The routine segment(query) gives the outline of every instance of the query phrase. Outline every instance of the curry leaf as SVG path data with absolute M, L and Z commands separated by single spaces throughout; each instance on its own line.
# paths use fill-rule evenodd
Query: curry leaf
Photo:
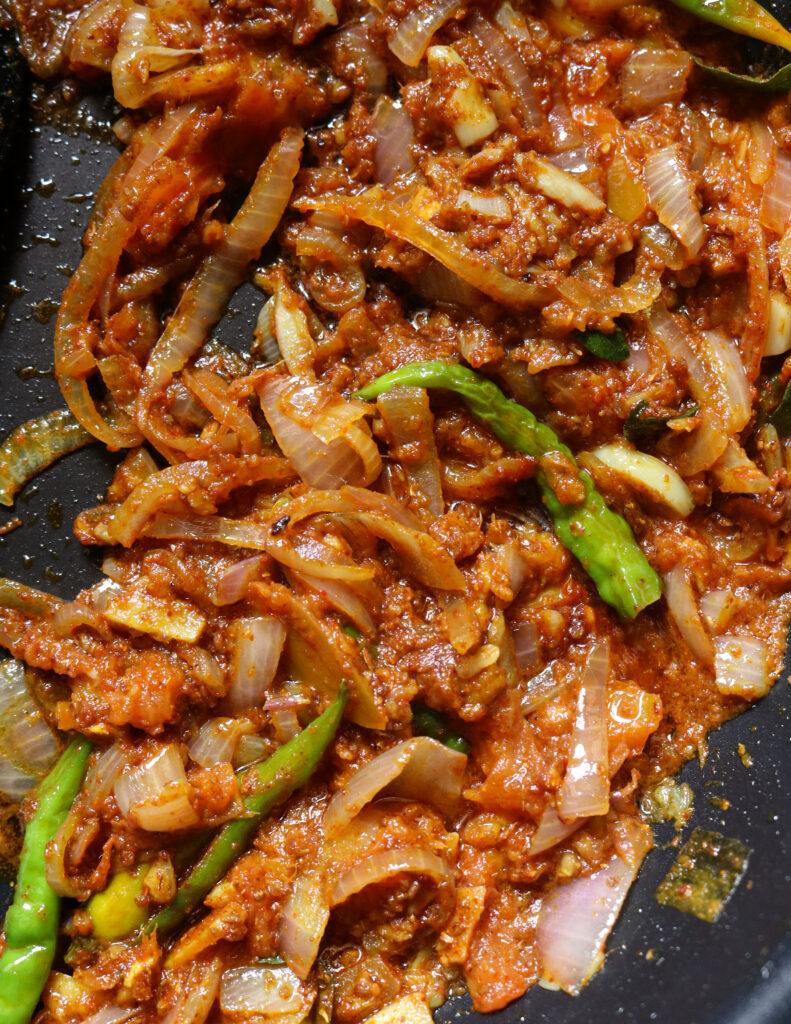
M 623 331 L 616 327 L 612 333 L 608 334 L 593 330 L 587 330 L 578 334 L 578 339 L 594 356 L 616 362 L 621 362 L 627 359 L 630 353 Z
M 706 64 L 696 57 L 692 57 L 696 64 L 706 75 L 713 78 L 722 84 L 750 89 L 768 93 L 777 92 L 791 92 L 791 64 L 786 65 L 770 77 L 764 78 L 740 74 Z
M 644 415 L 650 404 L 645 400 L 640 400 L 630 410 L 623 426 L 623 434 L 629 440 L 638 444 L 643 441 L 653 441 L 666 429 L 669 423 L 696 415 L 698 411 L 698 406 L 695 402 L 690 408 L 670 416 L 656 416 Z

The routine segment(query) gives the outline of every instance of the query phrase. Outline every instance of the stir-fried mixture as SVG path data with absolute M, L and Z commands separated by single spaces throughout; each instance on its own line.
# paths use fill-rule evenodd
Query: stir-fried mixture
M 73 528 L 82 544 L 104 547 L 103 580 L 69 601 L 0 580 L 0 641 L 12 655 L 0 667 L 0 789 L 26 829 L 15 898 L 6 918 L 0 970 L 0 1019 L 6 1024 L 133 1024 L 431 1022 L 431 1010 L 465 985 L 478 1011 L 501 1009 L 538 981 L 577 994 L 602 964 L 606 938 L 653 839 L 639 802 L 692 756 L 705 757 L 707 732 L 766 693 L 781 668 L 790 603 L 791 329 L 791 132 L 784 71 L 768 82 L 742 78 L 741 33 L 786 46 L 791 36 L 749 0 L 624 3 L 619 0 L 388 0 L 68 0 L 11 0 L 24 54 L 39 76 L 73 76 L 114 91 L 120 154 L 97 196 L 81 262 L 65 290 L 54 335 L 56 372 L 67 407 L 22 425 L 0 447 L 0 501 L 8 504 L 36 471 L 94 439 L 119 455 L 104 503 L 81 512 Z M 210 337 L 232 294 L 247 279 L 260 290 L 258 321 L 229 348 Z

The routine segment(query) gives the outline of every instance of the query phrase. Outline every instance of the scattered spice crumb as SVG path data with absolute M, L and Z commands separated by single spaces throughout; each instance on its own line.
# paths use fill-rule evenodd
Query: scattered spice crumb
M 739 743 L 737 746 L 737 752 L 742 762 L 743 766 L 747 769 L 749 769 L 753 766 L 754 762 L 753 758 L 743 743 Z
M 0 526 L 0 536 L 7 534 L 21 526 L 22 526 L 22 520 L 18 517 L 14 517 L 1 525 Z

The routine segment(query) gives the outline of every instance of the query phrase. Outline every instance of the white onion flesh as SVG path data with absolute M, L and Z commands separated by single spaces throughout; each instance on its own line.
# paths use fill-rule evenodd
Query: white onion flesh
M 79 1024 L 125 1024 L 125 1022 L 132 1022 L 134 1018 L 140 1013 L 139 1008 L 129 1007 L 106 1006 L 88 1017 L 81 1020 Z
M 19 801 L 37 782 L 43 773 L 50 767 L 58 753 L 58 743 L 28 691 L 25 666 L 14 658 L 0 663 L 0 761 L 0 792 L 13 802 Z
M 595 643 L 588 654 L 578 698 L 577 713 L 569 745 L 569 755 L 563 782 L 559 792 L 558 811 L 565 821 L 607 813 L 609 806 L 609 791 L 606 688 L 610 665 L 609 643 L 605 640 Z
M 301 978 L 306 978 L 317 956 L 321 940 L 330 915 L 330 908 L 325 892 L 323 871 L 298 874 L 291 894 L 284 905 L 280 923 L 279 948 L 284 959 L 294 973 Z
M 193 964 L 187 980 L 185 993 L 180 1003 L 164 1020 L 162 1024 L 205 1024 L 214 1005 L 219 991 L 222 974 L 222 962 L 218 956 L 208 962 L 197 962 Z
M 378 100 L 373 113 L 373 125 L 376 138 L 376 145 L 374 157 L 376 174 L 376 180 L 382 185 L 391 185 L 399 176 L 410 174 L 415 170 L 415 163 L 410 150 L 414 133 L 414 126 L 408 111 L 400 104 L 384 96 Z
M 710 669 L 714 667 L 714 649 L 711 639 L 706 632 L 703 625 L 689 578 L 682 564 L 677 564 L 665 577 L 665 594 L 669 611 L 685 642 L 697 660 Z
M 281 276 L 275 292 L 273 319 L 278 348 L 290 373 L 294 376 L 304 374 L 313 375 L 313 366 L 317 353 L 316 344 L 311 333 L 306 313 L 299 298 Z
M 569 822 L 563 822 L 555 808 L 549 804 L 545 809 L 539 822 L 538 828 L 531 841 L 529 850 L 530 856 L 535 856 L 553 847 L 574 833 L 586 822 L 587 818 L 579 818 Z
M 236 1019 L 260 1015 L 269 1017 L 281 1014 L 295 1013 L 302 1009 L 306 1001 L 306 994 L 299 978 L 287 967 L 250 966 L 233 968 L 223 972 L 220 984 L 220 1007 L 223 1013 Z
M 350 621 L 367 636 L 374 636 L 376 632 L 376 625 L 365 602 L 354 591 L 351 586 L 341 581 L 319 578 L 307 573 L 291 570 L 291 575 L 311 590 L 322 595 L 332 607 Z
M 230 687 L 226 700 L 227 710 L 237 713 L 262 704 L 276 674 L 286 636 L 286 627 L 280 620 L 272 617 L 238 619 L 235 623 L 234 647 L 232 652 Z
M 515 657 L 519 668 L 524 672 L 530 672 L 535 670 L 539 663 L 538 634 L 537 626 L 532 621 L 516 621 L 511 626 L 511 631 L 513 636 Z
M 636 450 L 627 444 L 616 442 L 595 448 L 591 453 L 632 488 L 638 495 L 642 494 L 665 510 L 683 517 L 689 516 L 694 507 L 694 502 L 690 490 L 676 471 L 667 463 L 656 457 Z
M 558 167 L 555 162 L 543 159 L 534 153 L 522 153 L 518 157 L 520 166 L 532 180 L 539 192 L 566 207 L 592 214 L 599 214 L 604 211 L 605 205 L 601 198 L 578 180 Z
M 765 357 L 780 355 L 791 349 L 791 305 L 782 293 L 772 292 L 770 297 L 769 316 L 766 345 L 764 351 Z
M 430 2 L 419 4 L 402 19 L 388 44 L 391 51 L 397 58 L 409 67 L 416 67 L 423 57 L 434 35 L 461 5 L 461 0 L 430 0 Z
M 721 589 L 706 592 L 701 597 L 699 604 L 700 613 L 708 629 L 715 634 L 723 630 L 738 609 L 740 603 L 739 598 L 733 591 Z
M 651 840 L 640 834 L 636 837 L 636 862 L 629 864 L 615 853 L 607 865 L 588 877 L 580 877 L 560 886 L 543 901 L 538 921 L 537 944 L 544 979 L 575 996 L 602 964 L 605 940 L 612 928 Z
M 696 255 L 705 241 L 705 230 L 698 207 L 694 201 L 695 187 L 675 147 L 669 146 L 652 152 L 646 157 L 644 167 L 645 180 L 652 206 L 662 224 L 670 230 L 686 248 L 691 257 Z
M 463 189 L 458 195 L 455 205 L 461 211 L 470 213 L 483 219 L 498 222 L 509 222 L 512 218 L 511 208 L 506 196 L 499 194 L 490 194 L 474 192 L 468 189 Z
M 520 55 L 499 29 L 494 26 L 476 10 L 470 21 L 471 33 L 476 36 L 499 70 L 512 97 L 516 102 L 523 119 L 528 126 L 540 124 L 543 119 L 543 114 L 528 70 Z
M 430 801 L 444 811 L 452 813 L 460 797 L 467 756 L 425 736 L 403 741 L 376 757 L 353 775 L 344 788 L 335 793 L 325 813 L 324 826 L 328 836 L 339 835 L 367 803 L 387 788 L 390 795 L 406 798 Z
M 127 760 L 120 746 L 115 742 L 99 755 L 87 775 L 84 787 L 85 798 L 90 805 L 98 809 L 113 792 L 116 782 L 124 772 Z
M 445 509 L 440 472 L 440 463 L 433 431 L 433 419 L 426 389 L 415 387 L 394 387 L 380 396 L 377 403 L 392 442 L 391 455 L 402 462 L 412 500 L 421 512 L 433 518 L 442 515 Z
M 405 873 L 424 875 L 433 879 L 439 886 L 453 886 L 453 871 L 447 863 L 435 854 L 421 847 L 410 847 L 405 849 L 383 851 L 372 855 L 353 867 L 338 879 L 331 891 L 330 900 L 331 906 L 337 906 L 369 885 L 383 882 L 398 874 Z
M 692 59 L 686 51 L 647 48 L 634 51 L 621 68 L 621 85 L 622 99 L 631 111 L 642 113 L 652 110 L 663 103 L 678 101 L 683 97 L 692 67 Z
M 194 762 L 205 768 L 210 768 L 220 763 L 233 761 L 240 734 L 240 727 L 236 719 L 224 718 L 211 718 L 203 724 L 195 737 L 188 746 L 190 757 Z
M 240 561 L 220 573 L 216 583 L 215 592 L 212 598 L 214 604 L 221 607 L 238 602 L 244 599 L 250 582 L 259 578 L 266 557 L 258 555 Z
M 791 157 L 781 149 L 777 148 L 774 155 L 774 170 L 763 191 L 763 201 L 760 213 L 760 220 L 763 225 L 782 235 L 788 226 L 791 219 Z
M 305 482 L 316 488 L 336 488 L 346 483 L 368 485 L 381 473 L 381 458 L 366 423 L 359 425 L 353 421 L 347 424 L 345 434 L 328 441 L 319 436 L 321 421 L 327 414 L 326 408 L 315 415 L 314 430 L 298 422 L 284 409 L 283 400 L 286 396 L 290 403 L 299 398 L 299 389 L 317 385 L 304 385 L 278 377 L 270 380 L 261 387 L 259 396 L 263 412 L 283 453 Z M 345 404 L 339 396 L 334 396 L 336 405 Z
M 742 448 L 733 439 L 729 439 L 725 452 L 712 468 L 712 474 L 720 491 L 727 493 L 752 494 L 763 494 L 771 490 L 771 482 L 766 474 L 750 459 Z
M 149 831 L 170 831 L 192 827 L 200 821 L 188 798 L 192 790 L 187 782 L 183 762 L 175 744 L 167 744 L 144 763 L 118 778 L 114 785 L 115 796 L 122 814 L 135 822 L 139 827 Z
M 725 695 L 736 696 L 752 701 L 760 699 L 768 693 L 771 685 L 768 674 L 766 645 L 761 641 L 745 635 L 725 635 L 714 638 L 715 656 L 715 683 L 719 691 Z

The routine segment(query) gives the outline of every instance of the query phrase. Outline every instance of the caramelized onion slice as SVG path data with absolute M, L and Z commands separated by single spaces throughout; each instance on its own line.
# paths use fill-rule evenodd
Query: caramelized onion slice
M 356 865 L 338 879 L 332 888 L 330 896 L 330 904 L 334 907 L 371 884 L 380 883 L 402 873 L 423 875 L 432 878 L 439 886 L 452 888 L 454 884 L 454 876 L 451 867 L 442 859 L 435 854 L 421 847 L 409 847 L 405 849 L 383 851 L 375 854 Z
M 546 286 L 535 282 L 516 280 L 510 277 L 492 261 L 475 253 L 462 241 L 453 234 L 437 227 L 403 206 L 399 206 L 377 185 L 363 193 L 355 195 L 330 195 L 300 199 L 293 205 L 301 211 L 313 210 L 331 213 L 344 218 L 356 219 L 381 230 L 387 235 L 409 243 L 428 254 L 466 282 L 502 304 L 519 309 L 537 308 L 544 304 L 550 292 Z
M 589 653 L 578 697 L 577 714 L 569 746 L 569 755 L 564 780 L 559 794 L 558 809 L 561 817 L 567 821 L 606 813 L 609 807 L 609 788 L 606 688 L 610 662 L 609 645 L 607 640 L 595 642 Z
M 344 788 L 335 793 L 325 813 L 324 826 L 328 837 L 339 835 L 364 807 L 386 787 L 390 795 L 431 802 L 447 813 L 452 813 L 459 801 L 467 757 L 428 737 L 416 737 L 400 743 L 376 757 L 353 775 Z

